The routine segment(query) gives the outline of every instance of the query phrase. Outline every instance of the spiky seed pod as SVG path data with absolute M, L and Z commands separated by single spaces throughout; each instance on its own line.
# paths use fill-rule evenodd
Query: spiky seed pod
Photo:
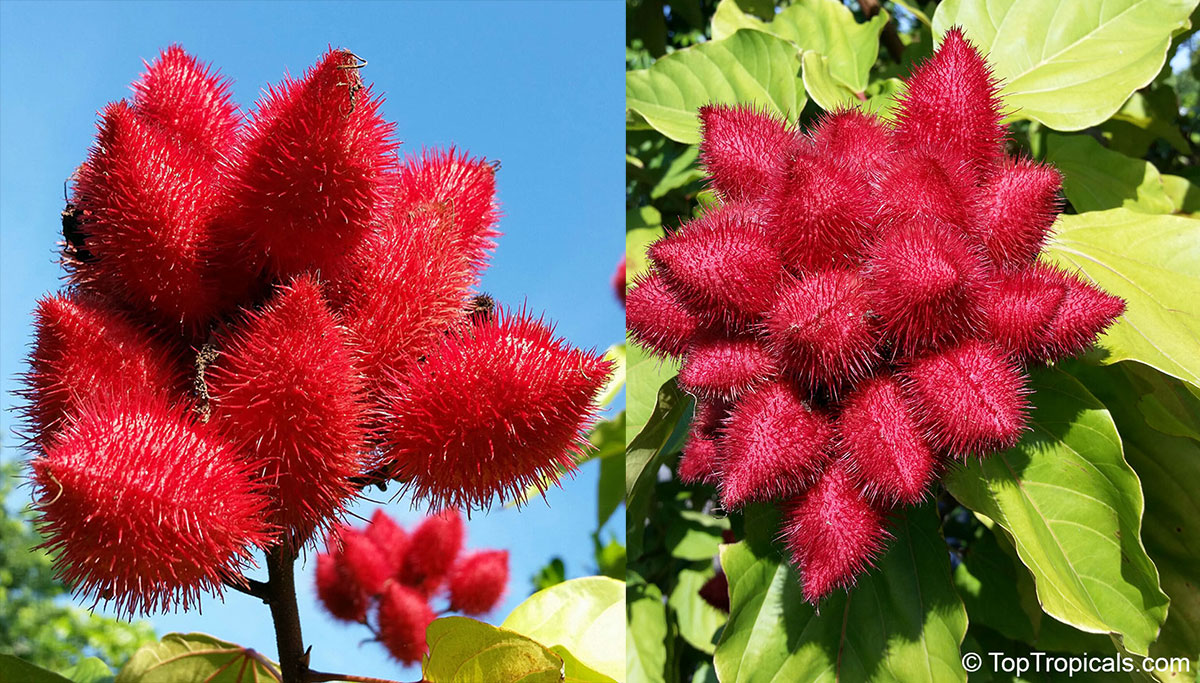
M 341 562 L 344 568 L 343 577 L 352 584 L 357 591 L 369 596 L 377 596 L 383 592 L 385 583 L 392 578 L 395 572 L 387 554 L 364 533 L 348 527 L 340 527 L 338 535 L 341 546 Z
M 948 166 L 967 165 L 980 177 L 1003 156 L 1005 129 L 1001 124 L 1002 114 L 998 95 L 999 85 L 985 59 L 965 38 L 960 28 L 954 27 L 947 31 L 934 55 L 916 68 L 908 79 L 896 112 L 895 139 L 902 149 L 925 154 L 938 159 Z
M 699 589 L 699 596 L 709 605 L 727 614 L 730 612 L 730 601 L 728 580 L 726 575 L 723 571 L 719 571 Z
M 934 446 L 955 455 L 980 454 L 1006 449 L 1015 445 L 1026 426 L 1030 409 L 1026 396 L 1029 392 L 1028 377 L 1015 367 L 1000 349 L 984 341 L 970 340 L 955 347 L 918 359 L 903 372 L 903 380 L 914 414 L 927 430 L 927 437 Z
M 213 407 L 213 422 L 235 441 L 247 457 L 262 457 L 263 474 L 273 496 L 272 520 L 285 530 L 291 543 L 299 545 L 339 514 L 345 502 L 357 493 L 350 480 L 363 467 L 364 411 L 359 376 L 342 330 L 324 302 L 318 283 L 306 275 L 281 288 L 265 308 L 250 314 L 219 344 L 220 354 L 206 375 Z
M 978 206 L 973 207 L 973 213 L 967 227 L 972 236 L 983 245 L 990 260 L 1000 268 L 1011 270 L 1023 268 L 1034 261 L 1043 248 L 1050 229 L 1062 207 L 1060 195 L 1061 176 L 1054 167 L 1024 158 L 1005 160 L 990 176 L 979 192 Z
M 982 299 L 986 338 L 1016 358 L 1023 360 L 1035 360 L 1043 353 L 1050 324 L 1055 317 L 1067 293 L 1065 274 L 1045 264 L 1034 264 L 1020 271 L 1000 276 Z
M 892 341 L 905 353 L 952 343 L 977 329 L 981 321 L 979 300 L 987 285 L 988 271 L 980 256 L 956 229 L 934 221 L 914 221 L 893 226 L 874 247 L 864 273 L 867 281 L 867 296 L 885 339 Z
M 129 104 L 123 101 L 106 106 L 96 143 L 75 184 L 75 203 L 85 217 L 81 225 L 90 259 L 70 262 L 73 282 L 121 299 L 136 309 L 153 312 L 160 318 L 194 331 L 227 305 L 228 286 L 217 281 L 208 266 L 216 248 L 212 240 L 211 221 L 218 187 L 215 168 L 202 156 L 178 145 L 155 125 L 141 122 Z
M 627 330 L 635 342 L 659 355 L 673 357 L 683 356 L 701 324 L 699 317 L 688 308 L 670 289 L 660 274 L 651 271 L 637 277 L 628 292 L 626 303 Z
M 697 401 L 691 428 L 678 465 L 678 476 L 686 483 L 703 483 L 717 485 L 721 477 L 720 464 L 720 446 L 719 442 L 724 422 L 728 415 L 729 406 L 722 401 Z
M 420 661 L 428 649 L 426 638 L 426 631 L 429 625 L 436 617 L 425 596 L 409 587 L 395 583 L 389 583 L 379 605 L 378 619 L 379 639 L 394 658 L 405 664 L 414 664 Z
M 756 339 L 749 337 L 725 338 L 708 336 L 697 340 L 690 349 L 679 372 L 677 380 L 681 388 L 697 397 L 708 399 L 733 400 L 769 377 L 775 372 L 774 361 L 766 350 Z
M 329 552 L 317 554 L 315 577 L 316 591 L 321 604 L 335 618 L 342 621 L 358 623 L 364 619 L 369 605 L 369 597 L 358 588 L 357 584 L 349 580 L 346 575 L 346 569 L 339 551 L 331 548 Z
M 1109 294 L 1077 276 L 1058 271 L 1062 283 L 1066 288 L 1066 293 L 1054 316 L 1047 327 L 1042 350 L 1037 355 L 1045 359 L 1055 360 L 1082 352 L 1092 345 L 1100 334 L 1110 326 L 1125 311 L 1125 302 L 1120 298 Z
M 213 68 L 186 53 L 179 45 L 171 45 L 152 63 L 147 65 L 147 70 L 133 86 L 134 93 L 133 102 L 134 110 L 141 119 L 153 122 L 175 139 L 207 158 L 214 165 L 231 155 L 238 140 L 241 118 L 237 105 L 232 101 L 230 80 L 221 77 Z
M 78 409 L 80 402 L 97 395 L 131 391 L 168 393 L 179 384 L 181 373 L 169 347 L 153 338 L 109 302 L 97 296 L 85 293 L 68 293 L 41 298 L 35 313 L 35 345 L 29 359 L 29 372 L 24 376 L 27 426 L 31 443 L 44 450 L 66 419 Z
M 842 386 L 855 383 L 867 373 L 879 359 L 875 348 L 877 340 L 870 318 L 870 308 L 861 279 L 855 271 L 824 271 L 813 273 L 781 287 L 774 305 L 763 323 L 767 336 L 768 347 L 779 363 L 781 370 L 792 375 L 812 393 L 826 386 L 836 393 Z
M 399 525 L 382 509 L 378 509 L 373 513 L 370 524 L 366 527 L 365 536 L 378 547 L 387 561 L 391 574 L 398 574 L 409 545 L 409 537 L 403 528 Z
M 450 609 L 470 615 L 482 615 L 488 613 L 498 605 L 505 592 L 509 576 L 508 551 L 502 550 L 485 550 L 473 553 L 464 557 L 454 567 L 449 577 Z
M 712 186 L 728 200 L 754 200 L 764 196 L 774 175 L 792 150 L 801 144 L 801 140 L 786 122 L 752 106 L 707 105 L 700 108 L 698 114 L 702 125 L 701 162 L 707 171 Z
M 425 149 L 420 156 L 406 159 L 396 179 L 395 211 L 405 212 L 429 210 L 445 212 L 454 228 L 455 235 L 476 277 L 486 266 L 489 254 L 495 248 L 496 228 L 500 215 L 495 199 L 495 179 L 497 164 L 481 158 L 472 158 L 452 148 L 446 151 Z
M 429 516 L 414 530 L 400 570 L 400 579 L 403 584 L 418 590 L 425 595 L 433 595 L 438 589 L 454 564 L 463 546 L 465 531 L 463 518 L 456 509 L 446 509 L 437 514 Z
M 707 311 L 728 320 L 749 320 L 768 309 L 776 284 L 784 274 L 783 266 L 760 222 L 760 213 L 748 205 L 728 204 L 717 210 L 712 210 L 650 246 L 648 253 L 669 288 L 694 310 Z
M 416 498 L 428 501 L 434 509 L 446 507 L 482 508 L 497 499 L 517 499 L 531 486 L 542 487 L 574 469 L 576 455 L 586 445 L 581 433 L 592 423 L 596 410 L 595 397 L 611 372 L 611 363 L 593 352 L 576 349 L 554 335 L 552 328 L 522 312 L 497 311 L 492 318 L 475 321 L 463 332 L 446 336 L 438 347 L 403 380 L 401 388 L 385 404 L 387 419 L 383 429 L 384 456 L 391 464 L 390 475 L 408 484 Z
M 393 126 L 380 118 L 380 102 L 361 81 L 358 58 L 344 50 L 331 50 L 299 80 L 288 78 L 278 87 L 270 87 L 259 103 L 245 131 L 240 157 L 232 172 L 230 206 L 221 223 L 250 248 L 266 254 L 268 271 L 284 278 L 311 268 L 329 274 L 337 271 L 350 252 L 366 238 L 371 221 L 388 197 L 387 178 L 395 169 Z
M 184 408 L 171 406 L 162 398 L 150 392 L 92 398 L 51 445 L 45 456 L 33 460 L 34 502 L 46 540 L 42 545 L 54 552 L 56 575 L 80 594 L 113 601 L 117 612 L 133 615 L 190 607 L 198 602 L 200 592 L 221 593 L 223 581 L 238 581 L 243 568 L 252 563 L 252 551 L 272 541 L 272 531 L 263 521 L 268 500 L 251 475 L 257 464 L 239 459 L 231 446 L 198 423 Z
M 432 351 L 445 331 L 465 323 L 464 308 L 473 279 L 469 258 L 454 235 L 453 225 L 440 214 L 429 209 L 415 212 L 397 212 L 390 215 L 354 253 L 347 267 L 330 283 L 331 299 L 337 305 L 359 353 L 359 366 L 377 397 L 392 384 L 390 379 L 406 376 L 414 360 Z
M 720 441 L 722 478 L 720 484 L 721 504 L 729 511 L 749 503 L 788 497 L 800 493 L 817 478 L 830 459 L 830 440 L 834 431 L 828 417 L 812 409 L 798 394 L 794 387 L 780 382 L 769 382 L 743 397 L 732 409 Z
M 970 176 L 960 168 L 948 168 L 930 157 L 899 153 L 881 177 L 878 198 L 880 220 L 889 223 L 906 222 L 916 219 L 941 222 L 965 230 L 969 222 Z
M 843 462 L 827 468 L 817 483 L 803 495 L 784 503 L 783 538 L 793 562 L 800 568 L 804 599 L 814 604 L 834 590 L 852 586 L 857 576 L 867 570 L 884 548 L 889 535 L 884 526 L 884 517 L 855 487 Z
M 900 383 L 890 375 L 881 375 L 862 383 L 842 404 L 841 411 L 835 422 L 837 449 L 844 459 L 851 479 L 870 500 L 888 504 L 917 504 L 923 497 L 935 475 L 936 457 L 924 439 L 920 426 L 909 412 Z
M 820 115 L 810 134 L 813 140 L 815 156 L 834 156 L 843 161 L 856 177 L 874 187 L 878 186 L 885 171 L 894 161 L 895 151 L 890 128 L 877 117 L 855 108 L 833 110 Z
M 784 166 L 774 180 L 769 196 L 770 216 L 767 228 L 773 244 L 789 268 L 800 273 L 854 265 L 860 261 L 864 250 L 875 236 L 875 202 L 871 196 L 871 188 L 857 173 L 851 162 L 836 157 L 795 154 Z

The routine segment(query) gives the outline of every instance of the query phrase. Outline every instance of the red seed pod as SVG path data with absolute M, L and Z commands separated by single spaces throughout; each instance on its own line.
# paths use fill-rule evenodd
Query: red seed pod
M 730 601 L 728 579 L 724 572 L 719 571 L 699 589 L 699 596 L 711 606 L 725 613 L 730 613 Z
M 683 356 L 701 324 L 699 318 L 673 293 L 659 274 L 652 271 L 638 277 L 629 291 L 626 306 L 627 329 L 633 341 L 660 356 L 675 357 Z
M 697 401 L 695 412 L 688 439 L 683 448 L 677 471 L 681 480 L 687 484 L 700 483 L 717 485 L 721 477 L 720 464 L 720 439 L 723 422 L 728 415 L 729 406 L 721 401 Z
M 409 545 L 409 537 L 403 528 L 399 525 L 382 509 L 377 509 L 373 514 L 370 522 L 365 531 L 366 537 L 378 547 L 387 561 L 391 574 L 398 574 Z
M 830 442 L 833 432 L 831 423 L 825 415 L 815 411 L 787 384 L 772 382 L 763 385 L 745 396 L 733 407 L 720 442 L 721 458 L 721 476 L 720 489 L 722 506 L 729 511 L 749 503 L 782 498 L 798 494 L 814 481 L 830 460 Z
M 362 532 L 346 527 L 339 529 L 339 538 L 341 545 L 341 560 L 344 578 L 359 592 L 368 596 L 378 596 L 383 592 L 385 583 L 393 577 L 395 570 L 387 554 Z
M 976 454 L 982 455 L 1015 446 L 1026 426 L 1030 409 L 1026 396 L 1029 392 L 1028 377 L 1016 368 L 1001 350 L 985 341 L 969 340 L 955 347 L 918 359 L 904 371 L 903 377 L 913 413 L 927 430 L 929 440 L 936 447 L 957 455 Z
M 495 198 L 495 177 L 498 163 L 469 157 L 453 148 L 447 151 L 424 150 L 420 156 L 407 159 L 400 169 L 396 182 L 396 212 L 410 212 L 429 210 L 446 213 L 474 275 L 478 275 L 486 266 L 488 257 L 496 245 L 494 240 L 501 234 L 495 230 L 500 214 Z
M 247 127 L 239 160 L 232 171 L 230 209 L 222 218 L 222 224 L 255 251 L 266 255 L 268 272 L 283 278 L 311 269 L 327 273 L 337 272 L 350 253 L 368 236 L 370 224 L 382 209 L 389 192 L 388 177 L 396 168 L 393 126 L 379 116 L 381 102 L 360 79 L 358 58 L 346 50 L 331 50 L 298 81 L 287 77 L 281 85 L 267 89 Z
M 885 171 L 894 161 L 895 151 L 890 128 L 879 118 L 855 108 L 847 109 L 835 109 L 820 115 L 810 133 L 814 143 L 815 156 L 835 157 L 844 162 L 850 171 L 861 181 L 875 187 L 879 184 Z
M 776 177 L 769 196 L 770 218 L 767 224 L 772 243 L 790 269 L 800 273 L 854 265 L 861 261 L 865 249 L 875 236 L 875 201 L 871 195 L 871 188 L 858 173 L 851 162 L 837 157 L 819 157 L 799 154 L 792 157 Z
M 845 385 L 854 383 L 867 374 L 878 361 L 876 334 L 870 320 L 870 306 L 860 277 L 854 271 L 823 271 L 814 273 L 783 286 L 763 325 L 767 335 L 768 346 L 783 371 L 792 375 L 810 392 L 826 387 L 835 392 Z
M 1051 227 L 1062 207 L 1060 195 L 1061 175 L 1051 166 L 1022 158 L 1005 160 L 979 190 L 980 197 L 966 228 L 984 246 L 991 261 L 999 267 L 1006 269 L 1019 269 L 1031 264 L 1042 250 Z
M 871 505 L 853 484 L 843 463 L 827 469 L 819 481 L 802 496 L 787 501 L 784 505 L 783 537 L 793 562 L 800 568 L 804 598 L 814 605 L 835 589 L 851 587 L 858 575 L 869 569 L 878 555 L 884 550 L 889 535 L 884 527 L 884 517 L 878 509 Z
M 425 596 L 409 587 L 395 583 L 389 583 L 380 602 L 378 616 L 379 639 L 393 657 L 405 664 L 414 664 L 420 661 L 428 650 L 426 631 L 429 625 L 436 617 Z
M 133 107 L 138 117 L 158 125 L 177 141 L 207 158 L 214 165 L 231 155 L 238 140 L 241 118 L 237 105 L 232 101 L 230 81 L 222 77 L 208 65 L 188 54 L 179 45 L 171 45 L 152 63 L 147 65 L 147 70 L 134 85 Z
M 920 502 L 934 478 L 937 464 L 936 456 L 925 441 L 920 426 L 909 412 L 900 383 L 892 376 L 883 375 L 875 377 L 861 384 L 844 402 L 835 424 L 837 432 L 837 449 L 844 459 L 851 479 L 869 500 L 886 504 L 916 504 Z
M 181 372 L 168 347 L 152 337 L 110 303 L 95 295 L 77 292 L 45 297 L 39 301 L 35 314 L 35 344 L 29 360 L 30 370 L 23 378 L 25 386 L 23 393 L 28 402 L 24 409 L 31 443 L 42 449 L 48 447 L 53 436 L 88 397 L 131 391 L 168 393 L 179 384 Z
M 773 361 L 768 353 L 756 339 L 745 337 L 729 339 L 709 336 L 697 340 L 688 352 L 677 378 L 680 387 L 686 391 L 704 399 L 732 400 L 771 376 L 775 370 Z
M 53 442 L 44 457 L 33 460 L 34 502 L 46 540 L 41 546 L 52 550 L 57 575 L 78 593 L 112 601 L 117 612 L 132 615 L 193 607 L 202 592 L 221 593 L 224 581 L 238 581 L 244 567 L 252 564 L 253 551 L 273 541 L 272 531 L 263 521 L 268 500 L 253 476 L 260 464 L 239 459 L 231 446 L 195 421 L 191 413 L 150 392 L 92 397 L 82 405 L 77 416 Z
M 454 567 L 449 578 L 450 609 L 470 615 L 482 615 L 494 609 L 499 603 L 507 586 L 509 575 L 508 552 L 504 550 L 486 550 L 473 553 L 461 559 Z
M 250 314 L 218 345 L 220 354 L 206 375 L 213 407 L 213 422 L 238 444 L 244 454 L 262 454 L 273 500 L 272 519 L 288 533 L 288 539 L 297 546 L 338 516 L 346 502 L 358 492 L 349 480 L 364 467 L 364 408 L 358 374 L 341 329 L 323 301 L 318 283 L 306 275 L 281 288 L 265 308 Z
M 965 38 L 960 28 L 954 27 L 946 32 L 933 56 L 917 67 L 907 81 L 896 112 L 895 140 L 902 149 L 925 154 L 938 159 L 949 168 L 964 165 L 973 170 L 977 178 L 983 176 L 1003 155 L 1005 129 L 1001 124 L 1002 117 L 998 83 L 985 59 Z
M 155 125 L 141 122 L 130 105 L 123 101 L 106 106 L 96 144 L 79 174 L 75 187 L 75 203 L 85 217 L 81 225 L 90 259 L 70 262 L 73 282 L 122 300 L 129 305 L 192 331 L 204 326 L 212 316 L 228 306 L 228 299 L 243 283 L 220 282 L 211 263 L 217 256 L 212 229 L 213 209 L 219 188 L 216 169 L 205 157 L 179 145 Z
M 1019 360 L 1036 360 L 1043 353 L 1049 328 L 1067 294 L 1065 274 L 1045 264 L 1033 264 L 1023 270 L 1001 276 L 994 285 L 982 298 L 986 338 Z
M 356 583 L 348 580 L 340 550 L 331 547 L 329 552 L 318 554 L 315 574 L 316 590 L 320 602 L 330 614 L 339 620 L 349 622 L 360 622 L 365 618 L 370 598 L 359 589 Z
M 1100 334 L 1115 322 L 1125 310 L 1125 300 L 1109 294 L 1077 276 L 1059 271 L 1060 280 L 1066 288 L 1066 293 L 1054 316 L 1047 327 L 1043 346 L 1038 356 L 1053 360 L 1080 353 L 1092 345 Z
M 864 273 L 867 281 L 867 295 L 884 338 L 896 344 L 901 352 L 910 353 L 924 348 L 939 347 L 965 337 L 980 327 L 979 299 L 988 284 L 988 272 L 981 258 L 954 228 L 936 222 L 916 221 L 893 226 L 875 246 Z
M 708 317 L 732 320 L 749 320 L 768 309 L 777 283 L 784 274 L 783 265 L 771 246 L 767 234 L 760 224 L 761 214 L 749 205 L 728 204 L 717 210 L 712 210 L 684 225 L 681 229 L 651 245 L 648 252 L 668 286 L 693 310 L 703 312 Z
M 403 584 L 418 590 L 425 595 L 434 595 L 454 564 L 463 545 L 465 533 L 463 518 L 456 509 L 447 509 L 428 517 L 415 529 L 410 540 L 408 551 L 401 566 L 400 579 Z
M 385 403 L 384 456 L 391 464 L 391 476 L 407 483 L 417 499 L 427 500 L 434 509 L 449 507 L 485 508 L 497 499 L 517 499 L 530 487 L 542 487 L 574 469 L 576 456 L 587 445 L 582 435 L 595 418 L 595 399 L 611 370 L 611 363 L 594 353 L 569 347 L 548 325 L 521 312 L 499 310 L 491 318 L 476 320 L 467 330 L 450 336 L 403 380 L 401 389 Z
M 893 158 L 893 162 L 882 176 L 878 196 L 880 218 L 889 223 L 906 223 L 915 219 L 930 222 L 940 222 L 964 231 L 971 222 L 971 207 L 968 203 L 972 191 L 970 175 L 961 168 L 947 167 L 930 157 L 902 154 Z
M 708 173 L 711 185 L 727 199 L 736 201 L 758 199 L 766 194 L 771 179 L 791 151 L 803 143 L 786 122 L 752 106 L 707 105 L 700 108 L 698 114 L 702 125 L 701 162 Z

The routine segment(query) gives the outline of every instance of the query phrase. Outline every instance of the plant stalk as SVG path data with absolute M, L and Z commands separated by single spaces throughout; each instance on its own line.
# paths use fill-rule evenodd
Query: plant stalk
M 267 551 L 266 558 L 269 579 L 267 585 L 270 596 L 269 605 L 275 629 L 282 683 L 306 683 L 308 676 L 308 656 L 304 647 L 295 590 L 294 571 L 295 553 L 287 548 L 285 544 L 281 544 Z

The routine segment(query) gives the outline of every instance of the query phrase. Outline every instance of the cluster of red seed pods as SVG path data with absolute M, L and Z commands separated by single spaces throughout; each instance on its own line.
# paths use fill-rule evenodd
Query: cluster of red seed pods
M 684 481 L 715 484 L 724 509 L 734 510 L 752 502 L 779 501 L 784 515 L 783 539 L 801 572 L 805 598 L 814 603 L 834 589 L 850 585 L 886 544 L 886 511 L 921 501 L 942 469 L 956 459 L 1011 447 L 1020 439 L 1029 415 L 1027 367 L 1080 352 L 1123 312 L 1124 303 L 1079 277 L 1037 260 L 1060 208 L 1060 176 L 1053 168 L 1028 159 L 1007 157 L 998 86 L 984 58 L 953 28 L 933 56 L 913 72 L 891 123 L 853 109 L 823 115 L 806 134 L 750 107 L 707 106 L 699 112 L 704 128 L 700 155 L 720 203 L 649 247 L 652 269 L 628 291 L 627 320 L 633 339 L 659 355 L 683 359 L 677 383 L 698 400 L 692 430 L 677 472 Z
M 541 318 L 496 307 L 474 292 L 498 234 L 494 165 L 455 151 L 428 151 L 400 160 L 392 127 L 360 73 L 363 62 L 346 50 L 330 50 L 305 75 L 270 88 L 246 118 L 231 100 L 229 83 L 177 46 L 164 51 L 133 87 L 133 97 L 104 108 L 95 145 L 75 177 L 73 200 L 63 215 L 68 289 L 40 301 L 25 394 L 36 506 L 59 572 L 78 592 L 112 600 L 129 614 L 191 605 L 200 594 L 237 580 L 255 550 L 283 543 L 295 550 L 334 524 L 361 487 L 394 479 L 433 509 L 482 507 L 553 480 L 573 467 L 610 364 L 594 353 L 569 347 Z
M 491 611 L 502 599 L 508 579 L 508 551 L 484 550 L 462 554 L 465 532 L 463 521 L 457 510 L 449 509 L 425 519 L 410 534 L 379 509 L 363 531 L 340 525 L 329 536 L 326 552 L 317 556 L 316 587 L 319 600 L 334 617 L 343 621 L 361 623 L 373 628 L 379 640 L 397 660 L 407 663 L 418 662 L 427 651 L 425 631 L 436 615 L 429 601 L 445 593 L 449 611 L 478 616 Z M 375 613 L 373 626 L 369 612 Z

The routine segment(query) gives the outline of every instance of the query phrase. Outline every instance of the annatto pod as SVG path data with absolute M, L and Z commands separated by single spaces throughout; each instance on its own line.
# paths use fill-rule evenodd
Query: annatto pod
M 1050 229 L 1062 206 L 1059 191 L 1061 187 L 1061 176 L 1053 167 L 1023 158 L 1006 160 L 992 173 L 983 189 L 983 200 L 968 225 L 968 230 L 983 246 L 993 264 L 1007 270 L 1022 268 L 1032 263 L 1043 248 Z
M 790 158 L 774 180 L 768 200 L 770 211 L 766 229 L 786 265 L 798 274 L 854 265 L 861 260 L 863 252 L 877 231 L 870 187 L 859 174 L 854 165 L 837 157 L 818 157 L 807 150 Z
M 835 425 L 837 433 L 837 452 L 843 456 L 852 481 L 872 500 L 895 504 L 916 504 L 921 500 L 934 477 L 937 461 L 935 454 L 925 441 L 922 428 L 910 413 L 901 384 L 891 375 L 882 375 L 862 383 L 845 399 Z
M 409 536 L 402 527 L 395 522 L 383 509 L 378 509 L 372 515 L 371 522 L 366 529 L 365 533 L 367 538 L 378 547 L 381 553 L 386 560 L 392 574 L 398 575 L 410 542 Z
M 180 142 L 205 157 L 214 165 L 229 158 L 233 153 L 240 133 L 241 115 L 231 97 L 230 83 L 209 66 L 188 54 L 179 45 L 172 45 L 163 51 L 134 85 L 133 107 L 138 116 L 145 121 L 153 122 Z
M 609 374 L 611 364 L 595 354 L 571 348 L 545 324 L 524 314 L 500 310 L 489 318 L 477 319 L 463 332 L 451 335 L 422 363 L 416 364 L 386 405 L 387 422 L 383 429 L 384 455 L 391 463 L 390 475 L 408 484 L 416 498 L 427 500 L 435 509 L 447 507 L 471 508 L 488 506 L 495 498 L 516 499 L 531 486 L 541 487 L 575 467 L 575 454 L 583 444 L 581 434 L 594 418 L 596 395 Z
M 728 416 L 728 405 L 720 401 L 697 401 L 691 429 L 684 446 L 678 468 L 678 476 L 686 483 L 702 483 L 717 485 L 721 478 L 720 438 L 723 430 L 723 423 Z
M 454 564 L 463 545 L 465 532 L 461 514 L 456 509 L 448 509 L 426 518 L 414 531 L 400 569 L 400 579 L 403 584 L 419 591 L 426 596 L 435 593 Z
M 482 615 L 494 609 L 503 595 L 509 578 L 508 552 L 504 550 L 486 550 L 473 553 L 459 560 L 451 571 L 449 579 L 450 609 L 471 615 Z
M 1055 318 L 1067 293 L 1068 288 L 1065 275 L 1051 266 L 1037 263 L 1015 272 L 1000 275 L 981 299 L 987 337 L 1002 349 L 1019 359 L 1036 360 L 1045 353 L 1050 325 Z
M 369 596 L 354 582 L 347 575 L 348 569 L 342 558 L 341 550 L 332 539 L 327 545 L 327 552 L 318 554 L 315 575 L 316 589 L 319 600 L 328 612 L 337 619 L 349 622 L 361 622 L 365 617 L 370 601 Z
M 241 569 L 252 562 L 252 551 L 273 541 L 272 530 L 264 521 L 268 499 L 252 477 L 259 464 L 239 458 L 232 446 L 195 421 L 194 416 L 151 393 L 96 397 L 82 406 L 77 417 L 53 442 L 44 456 L 33 460 L 34 499 L 46 540 L 42 545 L 55 553 L 56 574 L 78 593 L 114 601 L 116 610 L 130 615 L 191 607 L 203 591 L 220 594 L 224 581 L 240 581 Z
M 240 446 L 242 454 L 261 462 L 273 498 L 272 519 L 287 532 L 290 542 L 301 545 L 318 528 L 337 516 L 345 502 L 357 492 L 350 480 L 364 465 L 364 411 L 359 376 L 342 330 L 326 306 L 318 284 L 307 275 L 282 288 L 264 309 L 248 315 L 220 345 L 220 354 L 206 375 L 214 408 L 212 421 Z
M 713 187 L 728 200 L 741 201 L 761 199 L 768 191 L 773 177 L 795 148 L 801 144 L 799 138 L 785 123 L 766 113 L 749 106 L 705 105 L 698 112 L 703 132 L 703 141 L 700 148 L 700 157 Z
M 379 638 L 391 655 L 402 663 L 409 664 L 419 662 L 428 649 L 426 638 L 426 631 L 430 623 L 436 618 L 425 596 L 409 587 L 392 582 L 388 584 L 379 605 L 378 620 Z
M 726 338 L 713 336 L 698 337 L 690 349 L 678 376 L 678 382 L 681 388 L 702 398 L 729 401 L 735 399 L 771 376 L 775 370 L 775 364 L 770 355 L 759 341 L 751 337 Z
M 650 271 L 637 277 L 627 294 L 626 309 L 627 328 L 634 341 L 661 356 L 682 357 L 701 325 L 700 318 L 683 303 L 677 295 L 672 292 L 660 274 Z

